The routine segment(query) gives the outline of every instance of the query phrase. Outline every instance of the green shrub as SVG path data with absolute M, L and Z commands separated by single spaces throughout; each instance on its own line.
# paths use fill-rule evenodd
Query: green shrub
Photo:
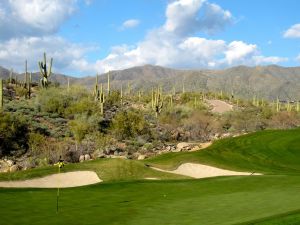
M 40 91 L 38 96 L 37 99 L 37 108 L 43 112 L 52 113 L 56 113 L 61 116 L 63 116 L 66 108 L 70 105 L 72 98 L 67 93 L 67 92 L 60 88 L 56 88 L 52 87 L 53 88 L 44 89 Z
M 124 139 L 133 138 L 144 134 L 149 133 L 149 125 L 147 121 L 146 121 L 142 112 L 138 110 L 129 110 L 125 111 L 121 111 L 117 113 L 113 119 L 111 129 L 113 134 L 119 139 Z
M 9 113 L 0 112 L 0 156 L 7 155 L 15 154 L 16 153 L 21 154 L 27 151 L 28 147 L 28 127 L 24 119 L 15 115 L 13 115 Z

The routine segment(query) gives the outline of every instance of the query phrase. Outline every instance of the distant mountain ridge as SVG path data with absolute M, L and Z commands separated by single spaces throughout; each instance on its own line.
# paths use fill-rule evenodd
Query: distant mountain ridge
M 122 70 L 110 71 L 110 77 L 112 88 L 120 88 L 122 84 L 124 90 L 129 83 L 134 90 L 148 90 L 159 85 L 163 86 L 165 91 L 171 91 L 174 86 L 177 92 L 182 91 L 184 85 L 185 91 L 208 91 L 232 93 L 240 97 L 250 98 L 254 95 L 260 98 L 273 99 L 278 98 L 288 100 L 300 100 L 300 67 L 283 67 L 275 65 L 251 67 L 243 66 L 239 66 L 221 70 L 183 70 L 167 68 L 159 66 L 145 65 Z M 67 85 L 68 76 L 71 84 L 75 84 L 85 86 L 89 88 L 93 87 L 95 80 L 95 76 L 90 76 L 78 78 L 61 74 L 54 74 L 50 77 L 52 82 L 58 82 L 62 85 Z M 8 79 L 10 70 L 0 67 L 0 78 Z M 99 76 L 99 82 L 103 83 L 107 83 L 107 75 L 103 74 Z M 39 73 L 33 73 L 33 80 L 39 81 Z M 24 74 L 17 74 L 19 80 L 24 79 Z

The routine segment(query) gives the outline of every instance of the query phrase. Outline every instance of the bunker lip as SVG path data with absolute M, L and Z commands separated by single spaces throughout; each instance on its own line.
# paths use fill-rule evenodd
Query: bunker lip
M 55 188 L 59 187 L 60 188 L 65 188 L 82 186 L 94 184 L 98 183 L 102 181 L 95 172 L 91 171 L 75 171 L 73 172 L 69 172 L 57 174 L 49 175 L 44 177 L 25 180 L 19 181 L 4 181 L 0 182 L 0 187 L 13 188 Z
M 257 175 L 261 175 L 261 174 L 253 172 L 239 172 L 227 170 L 205 165 L 193 163 L 185 163 L 181 165 L 175 170 L 169 171 L 170 170 L 165 170 L 153 167 L 150 167 L 153 169 L 158 171 L 172 173 L 187 176 L 194 178 L 205 178 L 209 177 L 226 176 L 238 176 Z

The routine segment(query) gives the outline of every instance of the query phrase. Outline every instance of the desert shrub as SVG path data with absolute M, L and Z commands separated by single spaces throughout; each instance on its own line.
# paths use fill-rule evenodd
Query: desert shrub
M 107 96 L 106 97 L 106 103 L 105 101 L 106 106 L 107 106 L 120 105 L 121 100 L 121 96 L 119 91 L 111 91 L 109 95 Z
M 103 149 L 101 150 L 105 149 L 105 147 L 112 145 L 113 145 L 117 142 L 116 141 L 111 135 L 109 135 L 101 133 L 96 133 L 93 137 L 94 140 L 96 145 L 96 149 Z
M 9 155 L 17 153 L 21 154 L 25 152 L 28 148 L 28 126 L 25 120 L 21 117 L 12 114 L 1 112 L 0 113 L 0 156 L 7 155 Z
M 46 139 L 44 135 L 37 133 L 30 133 L 29 136 L 29 140 L 28 145 L 29 143 L 29 148 L 30 152 L 34 155 L 36 155 L 40 154 L 41 150 L 42 150 L 42 146 L 44 146 Z
M 16 86 L 15 89 L 16 95 L 20 97 L 24 97 L 27 96 L 28 92 L 27 89 L 23 88 L 25 87 Z
M 56 113 L 61 116 L 63 116 L 66 108 L 70 105 L 72 98 L 67 93 L 67 92 L 62 89 L 51 87 L 53 88 L 44 89 L 40 91 L 38 96 L 37 99 L 37 105 L 38 109 L 44 112 L 51 113 Z
M 210 140 L 211 133 L 212 134 L 218 132 L 220 127 L 220 124 L 213 115 L 204 112 L 198 111 L 196 111 L 191 114 L 191 116 L 183 121 L 183 127 L 185 131 L 187 140 L 197 140 L 206 141 Z
M 294 128 L 299 126 L 300 124 L 300 115 L 295 112 L 278 112 L 272 116 L 269 122 L 269 125 L 271 128 L 280 129 Z
M 159 122 L 162 124 L 168 124 L 173 126 L 176 127 L 181 125 L 181 121 L 184 119 L 189 117 L 193 110 L 191 108 L 184 106 L 177 105 L 175 107 L 163 110 L 161 114 L 160 113 Z
M 125 111 L 121 111 L 117 113 L 113 119 L 111 129 L 112 133 L 119 139 L 127 139 L 136 137 L 140 135 L 146 134 L 149 130 L 149 125 L 147 121 L 146 121 L 142 112 L 143 111 L 137 110 L 129 110 Z
M 99 124 L 102 118 L 95 115 L 88 117 L 90 116 L 85 115 L 81 115 L 76 118 L 76 119 L 69 121 L 69 126 L 72 133 L 76 141 L 79 143 L 84 139 L 87 134 L 89 134 L 94 133 L 99 131 Z
M 70 117 L 75 115 L 78 114 L 86 114 L 89 116 L 93 114 L 93 113 L 97 111 L 97 105 L 95 101 L 90 98 L 83 98 L 77 101 L 73 101 L 65 111 L 65 115 L 70 118 Z
M 227 126 L 230 126 L 229 130 L 239 132 L 251 132 L 266 129 L 267 125 L 266 120 L 262 117 L 261 108 L 252 107 L 250 108 L 244 108 L 240 110 L 231 112 L 232 113 L 225 114 L 223 118 L 222 117 L 222 122 L 223 124 L 227 124 Z

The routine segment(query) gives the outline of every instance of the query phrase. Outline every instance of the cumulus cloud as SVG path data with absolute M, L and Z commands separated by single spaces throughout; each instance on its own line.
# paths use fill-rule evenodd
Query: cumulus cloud
M 161 27 L 154 29 L 147 34 L 145 38 L 134 46 L 118 46 L 112 49 L 111 53 L 105 58 L 96 62 L 96 67 L 99 72 L 103 72 L 116 69 L 122 69 L 138 65 L 151 64 L 179 68 L 218 68 L 242 64 L 251 65 L 277 63 L 288 60 L 286 58 L 274 57 L 266 57 L 261 54 L 256 44 L 249 44 L 242 41 L 235 41 L 227 43 L 223 40 L 215 40 L 192 36 L 200 31 L 212 34 L 221 30 L 231 22 L 233 17 L 229 11 L 223 9 L 218 5 L 210 3 L 204 0 L 177 0 L 168 4 L 166 11 L 166 21 Z
M 85 57 L 89 52 L 97 50 L 98 46 L 72 43 L 61 37 L 55 36 L 55 33 L 63 22 L 72 14 L 76 7 L 77 0 L 17 0 L 3 0 L 0 4 L 0 40 L 0 59 L 1 65 L 12 67 L 22 72 L 25 59 L 29 61 L 29 69 L 34 71 L 38 70 L 37 61 L 41 59 L 43 52 L 47 52 L 48 56 L 54 58 L 54 71 L 82 73 L 88 73 L 105 72 L 111 70 L 122 69 L 145 64 L 151 64 L 179 68 L 219 68 L 241 64 L 252 65 L 274 63 L 279 63 L 288 59 L 274 56 L 265 57 L 260 52 L 256 44 L 249 44 L 242 41 L 233 41 L 229 43 L 223 40 L 206 39 L 195 34 L 204 33 L 211 35 L 222 30 L 232 22 L 233 17 L 229 11 L 222 9 L 219 5 L 210 3 L 206 0 L 176 0 L 169 3 L 166 10 L 166 21 L 159 27 L 148 32 L 144 39 L 132 46 L 124 45 L 114 46 L 106 57 L 92 62 Z M 131 28 L 139 24 L 139 20 L 131 19 L 123 23 L 123 28 Z
M 292 26 L 286 31 L 285 31 L 283 36 L 286 38 L 300 38 L 300 24 L 296 24 Z
M 179 0 L 171 3 L 167 6 L 166 15 L 167 20 L 164 26 L 165 31 L 176 33 L 175 34 L 184 36 L 198 31 L 202 31 L 209 34 L 213 34 L 223 29 L 227 25 L 231 23 L 233 18 L 230 12 L 222 9 L 219 5 L 209 3 L 204 0 Z M 202 15 L 198 13 L 202 9 Z
M 8 65 L 21 73 L 24 69 L 24 62 L 26 58 L 28 61 L 28 66 L 29 70 L 34 71 L 38 71 L 38 66 L 37 62 L 41 60 L 43 56 L 43 52 L 47 52 L 47 55 L 54 58 L 54 71 L 58 71 L 65 70 L 74 71 L 74 69 L 79 69 L 82 71 L 95 71 L 95 68 L 89 67 L 83 64 L 85 53 L 96 50 L 98 46 L 89 46 L 71 43 L 64 39 L 60 37 L 54 36 L 48 36 L 46 37 L 27 37 L 15 39 L 11 39 L 7 41 L 0 43 L 0 62 L 4 65 Z
M 137 27 L 140 23 L 140 21 L 136 19 L 130 19 L 125 21 L 124 21 L 122 25 L 122 29 L 125 29 Z
M 63 0 L 65 1 L 57 0 L 17 0 L 19 1 L 11 0 L 3 0 L 0 4 L 0 39 L 5 40 L 12 38 L 22 37 L 29 36 L 40 36 L 52 34 L 56 32 L 60 26 L 74 11 L 76 7 L 76 0 Z

